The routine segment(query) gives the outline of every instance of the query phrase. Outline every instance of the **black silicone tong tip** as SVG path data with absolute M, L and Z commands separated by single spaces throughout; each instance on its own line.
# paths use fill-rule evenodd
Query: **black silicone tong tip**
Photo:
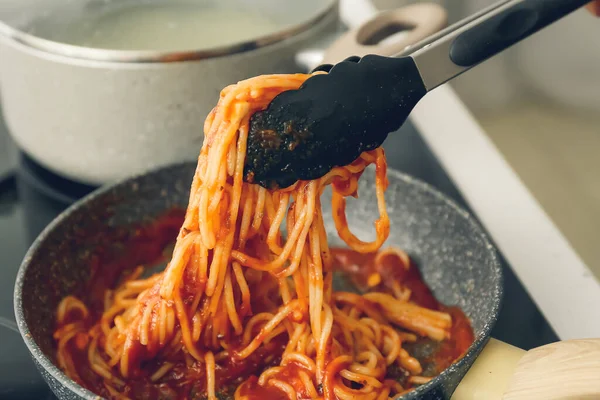
M 351 57 L 335 65 L 322 65 L 313 71 L 330 72 L 311 77 L 297 90 L 284 92 L 277 96 L 264 111 L 256 113 L 251 117 L 245 166 L 245 180 L 271 189 L 288 187 L 297 181 L 315 179 L 323 176 L 333 168 L 351 163 L 364 151 L 371 150 L 381 145 L 389 133 L 398 129 L 405 120 L 414 106 L 426 92 L 415 64 L 411 58 L 390 58 L 372 55 L 362 57 Z

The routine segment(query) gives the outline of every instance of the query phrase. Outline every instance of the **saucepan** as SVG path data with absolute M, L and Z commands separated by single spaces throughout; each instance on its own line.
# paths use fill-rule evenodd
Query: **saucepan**
M 9 130 L 19 147 L 37 162 L 57 174 L 85 184 L 100 185 L 163 165 L 196 158 L 203 139 L 202 128 L 205 117 L 217 101 L 221 88 L 235 82 L 259 74 L 296 72 L 295 53 L 339 35 L 338 0 L 314 0 L 292 1 L 260 0 L 249 2 L 241 0 L 81 0 L 0 0 L 0 85 L 4 116 Z M 408 8 L 394 26 L 413 30 L 413 35 L 395 43 L 401 48 L 438 31 L 446 22 L 442 7 L 430 5 L 417 10 Z
M 426 184 L 399 172 L 390 169 L 387 196 L 392 229 L 387 244 L 403 248 L 416 262 L 425 280 L 441 303 L 460 307 L 471 321 L 476 339 L 463 356 L 435 378 L 405 395 L 403 399 L 472 399 L 499 399 L 503 392 L 508 399 L 541 399 L 596 398 L 600 393 L 598 378 L 600 371 L 600 342 L 591 340 L 563 342 L 533 350 L 528 353 L 489 338 L 500 308 L 502 293 L 502 272 L 494 246 L 474 218 L 450 200 Z M 187 205 L 190 184 L 195 170 L 195 163 L 185 163 L 160 169 L 98 190 L 69 208 L 44 230 L 27 253 L 18 273 L 15 289 L 15 313 L 20 332 L 38 368 L 58 398 L 62 400 L 81 399 L 97 400 L 97 396 L 71 380 L 56 366 L 55 349 L 52 335 L 55 328 L 55 310 L 61 299 L 74 292 L 80 292 L 90 277 L 94 257 L 118 253 L 129 240 L 135 240 L 136 229 Z M 360 197 L 349 206 L 356 212 L 348 212 L 349 226 L 361 236 L 369 235 L 369 227 L 377 216 L 374 173 L 368 169 L 361 179 L 359 189 Z M 331 217 L 327 191 L 323 199 L 324 219 L 332 247 L 340 245 Z

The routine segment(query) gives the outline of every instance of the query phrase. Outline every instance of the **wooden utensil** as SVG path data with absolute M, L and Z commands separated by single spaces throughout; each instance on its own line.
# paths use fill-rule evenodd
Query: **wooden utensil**
M 452 396 L 452 400 L 551 400 L 600 399 L 600 339 L 586 339 L 562 341 L 525 351 L 491 338 Z

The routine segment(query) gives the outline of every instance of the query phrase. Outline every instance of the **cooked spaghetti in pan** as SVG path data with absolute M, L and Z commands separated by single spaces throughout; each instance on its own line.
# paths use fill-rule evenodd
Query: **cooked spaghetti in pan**
M 460 357 L 473 341 L 473 332 L 461 310 L 440 306 L 423 282 L 415 265 L 402 250 L 382 247 L 391 231 L 384 196 L 387 184 L 385 154 L 381 148 L 366 152 L 348 166 L 337 167 L 318 180 L 300 181 L 285 189 L 269 190 L 243 180 L 250 116 L 266 107 L 278 93 L 298 88 L 310 74 L 260 76 L 227 87 L 204 124 L 205 140 L 199 156 L 185 215 L 171 214 L 148 228 L 156 236 L 171 234 L 178 236 L 164 272 L 148 276 L 149 266 L 121 265 L 99 266 L 100 273 L 92 276 L 94 289 L 64 298 L 57 309 L 55 338 L 59 365 L 71 379 L 101 396 L 113 399 L 206 399 L 389 399 L 424 383 Z M 375 222 L 375 241 L 363 242 L 350 231 L 346 218 L 346 197 L 357 196 L 358 180 L 369 165 L 375 165 L 378 218 Z M 332 193 L 332 217 L 338 234 L 348 249 L 330 249 L 321 210 L 321 193 L 330 186 Z M 424 340 L 439 343 L 430 367 L 425 368 L 423 359 L 411 352 L 411 344 Z M 127 244 L 139 251 L 155 252 L 159 262 L 159 241 L 141 231 L 147 242 Z M 334 291 L 334 275 L 346 278 L 356 290 Z

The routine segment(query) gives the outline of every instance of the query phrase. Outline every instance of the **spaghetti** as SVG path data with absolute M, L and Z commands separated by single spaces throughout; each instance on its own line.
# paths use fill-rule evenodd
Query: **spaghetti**
M 73 295 L 65 298 L 57 309 L 57 363 L 73 380 L 108 398 L 156 398 L 215 399 L 219 393 L 239 399 L 386 399 L 427 381 L 420 362 L 402 346 L 420 336 L 439 341 L 450 339 L 453 321 L 450 313 L 412 301 L 411 289 L 400 279 L 383 280 L 376 267 L 366 279 L 368 289 L 362 294 L 333 291 L 333 264 L 338 252 L 329 250 L 319 196 L 331 185 L 333 218 L 339 237 L 357 254 L 377 254 L 373 265 L 382 265 L 378 258 L 395 257 L 400 268 L 409 269 L 410 262 L 405 253 L 392 249 L 377 252 L 389 235 L 390 226 L 384 196 L 387 184 L 385 155 L 381 148 L 366 152 L 350 165 L 335 168 L 318 180 L 297 182 L 287 189 L 270 190 L 242 181 L 249 122 L 252 113 L 264 109 L 275 96 L 285 90 L 297 89 L 310 74 L 259 76 L 223 89 L 218 104 L 205 120 L 205 139 L 192 183 L 188 207 L 169 263 L 163 272 L 144 279 L 142 266 L 126 277 L 112 290 L 107 290 L 101 316 Z M 372 242 L 360 241 L 349 229 L 346 217 L 346 197 L 357 195 L 359 177 L 370 164 L 375 165 L 378 218 L 375 222 L 376 239 Z M 402 371 L 403 384 L 390 371 Z

